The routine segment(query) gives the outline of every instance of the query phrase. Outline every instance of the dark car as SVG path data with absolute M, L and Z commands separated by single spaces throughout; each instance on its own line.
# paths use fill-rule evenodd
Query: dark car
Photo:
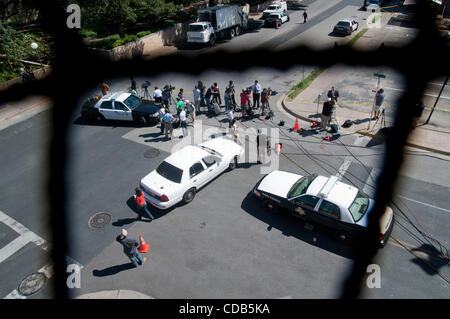
M 142 125 L 155 124 L 160 121 L 160 112 L 159 114 L 160 105 L 152 101 L 143 99 L 131 93 L 123 92 L 119 92 L 101 97 L 91 98 L 83 104 L 81 114 L 85 119 L 98 121 L 111 120 L 133 121 Z

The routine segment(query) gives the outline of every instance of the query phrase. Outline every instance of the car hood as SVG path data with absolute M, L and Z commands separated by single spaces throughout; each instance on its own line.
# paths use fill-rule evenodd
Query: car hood
M 205 146 L 214 150 L 218 152 L 224 156 L 224 158 L 231 158 L 237 155 L 239 156 L 244 153 L 244 149 L 239 145 L 230 140 L 223 138 L 216 138 L 200 144 L 199 146 Z
M 135 108 L 134 107 L 133 111 L 138 112 L 142 114 L 154 114 L 158 112 L 159 114 L 159 107 L 154 104 L 153 104 L 150 102 L 143 102 Z
M 379 230 L 381 234 L 385 234 L 389 228 L 392 222 L 393 218 L 393 210 L 388 206 L 386 206 L 384 211 L 380 219 L 379 228 Z M 364 227 L 368 227 L 369 216 L 371 212 L 372 212 L 375 205 L 375 201 L 371 199 L 369 199 L 369 204 L 368 211 L 363 217 L 357 224 Z
M 260 183 L 257 189 L 261 191 L 275 195 L 283 198 L 287 198 L 288 193 L 292 186 L 303 176 L 287 172 L 276 170 L 267 175 Z
M 162 196 L 164 194 L 171 198 L 170 196 L 180 188 L 181 188 L 181 184 L 175 183 L 167 179 L 160 175 L 154 170 L 143 178 L 142 177 L 140 185 L 147 194 L 158 197 Z

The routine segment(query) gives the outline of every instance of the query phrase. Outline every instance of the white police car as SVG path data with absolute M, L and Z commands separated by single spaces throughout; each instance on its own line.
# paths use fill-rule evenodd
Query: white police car
M 160 106 L 152 101 L 142 99 L 137 96 L 127 92 L 117 92 L 100 97 L 102 98 L 97 97 L 89 99 L 83 104 L 81 114 L 85 119 L 99 121 L 110 120 L 133 121 L 142 125 L 151 124 L 155 124 L 159 122 L 159 112 Z
M 333 230 L 334 234 L 344 240 L 350 240 L 363 234 L 367 229 L 369 215 L 373 209 L 375 202 L 364 193 L 356 188 L 339 181 L 336 176 L 327 177 L 315 175 L 303 176 L 287 172 L 276 170 L 262 178 L 253 189 L 253 194 L 270 208 L 276 206 L 288 209 L 293 215 L 314 223 L 322 225 Z M 383 247 L 387 241 L 393 227 L 394 219 L 393 210 L 387 206 L 380 220 L 379 239 L 379 244 Z
M 244 151 L 242 147 L 230 140 L 223 138 L 216 138 L 198 145 L 189 145 L 174 153 L 165 159 L 158 167 L 143 178 L 140 183 L 140 187 L 145 193 L 145 197 L 148 202 L 156 207 L 164 210 L 169 208 L 180 202 L 188 203 L 193 200 L 198 190 L 227 169 L 231 169 L 235 168 L 238 158 Z

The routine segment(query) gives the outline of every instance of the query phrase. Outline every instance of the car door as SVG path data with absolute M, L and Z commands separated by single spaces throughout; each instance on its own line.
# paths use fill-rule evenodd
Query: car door
M 317 219 L 316 214 L 314 211 L 316 207 L 320 200 L 320 197 L 309 195 L 302 195 L 292 199 L 292 205 L 291 209 L 294 216 L 301 217 L 310 220 L 314 221 Z
M 114 116 L 116 120 L 120 120 L 131 121 L 133 120 L 131 111 L 126 105 L 121 102 L 115 101 L 114 104 Z
M 206 167 L 207 175 L 208 175 L 207 180 L 207 182 L 211 180 L 218 175 L 224 170 L 224 166 L 225 166 L 220 157 L 219 157 L 211 155 L 205 157 L 201 160 Z
M 358 23 L 356 21 L 352 21 L 352 29 L 353 31 L 357 30 L 358 26 Z
M 198 161 L 191 166 L 189 170 L 189 177 L 191 186 L 189 187 L 195 187 L 198 189 L 202 187 L 203 185 L 207 183 L 209 175 L 205 165 Z
M 316 218 L 317 222 L 331 229 L 339 230 L 343 230 L 341 219 L 341 213 L 339 207 L 327 200 L 323 199 L 320 203 L 316 213 L 318 218 Z
M 113 105 L 112 101 L 103 101 L 99 106 L 98 111 L 99 109 L 99 113 L 101 113 L 104 117 L 105 119 L 110 120 L 114 120 L 115 118 L 114 114 Z

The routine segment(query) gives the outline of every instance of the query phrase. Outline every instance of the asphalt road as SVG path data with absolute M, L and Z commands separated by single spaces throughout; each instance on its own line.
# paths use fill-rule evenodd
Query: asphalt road
M 338 298 L 343 279 L 352 263 L 353 253 L 351 247 L 335 240 L 325 230 L 299 221 L 283 214 L 263 210 L 248 192 L 262 176 L 261 166 L 252 162 L 243 164 L 234 171 L 223 174 L 200 191 L 192 203 L 164 212 L 154 210 L 157 219 L 150 223 L 136 221 L 131 196 L 140 179 L 158 165 L 178 141 L 168 142 L 158 136 L 159 127 L 141 128 L 119 122 L 100 125 L 84 122 L 75 111 L 70 127 L 70 162 L 67 167 L 69 192 L 67 197 L 71 250 L 68 255 L 82 266 L 82 288 L 73 291 L 74 296 L 99 290 L 130 289 L 158 298 Z M 282 118 L 287 124 L 278 131 L 284 154 L 279 159 L 279 169 L 301 174 L 316 173 L 328 176 L 341 170 L 344 180 L 372 194 L 377 175 L 382 168 L 383 144 L 353 134 L 340 136 L 343 144 L 323 142 L 321 136 L 309 131 L 302 135 L 288 131 L 294 121 L 276 109 L 274 96 L 271 105 L 276 114 L 273 121 L 248 120 L 241 127 L 275 127 Z M 46 203 L 43 197 L 45 154 L 42 150 L 48 142 L 48 111 L 1 131 L 0 145 L 9 156 L 0 169 L 0 175 L 8 177 L 0 185 L 0 210 L 48 241 L 50 237 L 44 223 Z M 448 269 L 427 245 L 428 241 L 416 231 L 405 216 L 420 226 L 447 247 L 449 238 L 446 228 L 448 217 L 447 207 L 449 186 L 448 180 L 442 172 L 448 172 L 448 159 L 424 152 L 408 151 L 397 192 L 402 197 L 396 200 L 404 215 L 395 207 L 397 222 L 392 235 L 419 252 L 419 256 L 431 260 L 436 269 L 448 275 Z M 380 251 L 380 264 L 382 271 L 382 288 L 368 290 L 368 298 L 440 298 L 448 296 L 448 284 L 437 274 L 391 239 L 387 247 Z M 22 278 L 49 263 L 49 255 L 41 248 L 32 243 L 0 263 L 0 271 L 11 275 L 2 282 L 0 293 L 5 296 L 15 289 Z M 122 227 L 135 237 L 141 233 L 151 245 L 148 264 L 136 270 L 129 270 L 127 259 L 114 239 Z M 286 73 L 282 80 L 272 72 L 255 70 L 248 74 L 236 75 L 237 87 L 256 78 L 275 86 L 280 93 L 291 86 L 284 81 L 298 76 L 299 69 Z M 197 77 L 167 75 L 153 80 L 158 84 L 170 81 L 177 87 L 188 87 L 197 81 Z M 106 212 L 112 215 L 111 223 L 101 230 L 88 227 L 89 219 L 97 212 Z M 207 128 L 226 130 L 225 115 L 210 119 L 201 114 L 199 118 Z M 0 223 L 0 249 L 18 237 Z M 231 75 L 213 72 L 200 75 L 202 79 L 228 79 Z M 161 151 L 156 158 L 147 158 L 143 155 L 152 146 Z M 129 79 L 113 81 L 113 89 L 125 89 Z M 47 286 L 31 298 L 44 298 L 52 296 Z M 343 164 L 351 158 L 351 164 L 342 172 Z

